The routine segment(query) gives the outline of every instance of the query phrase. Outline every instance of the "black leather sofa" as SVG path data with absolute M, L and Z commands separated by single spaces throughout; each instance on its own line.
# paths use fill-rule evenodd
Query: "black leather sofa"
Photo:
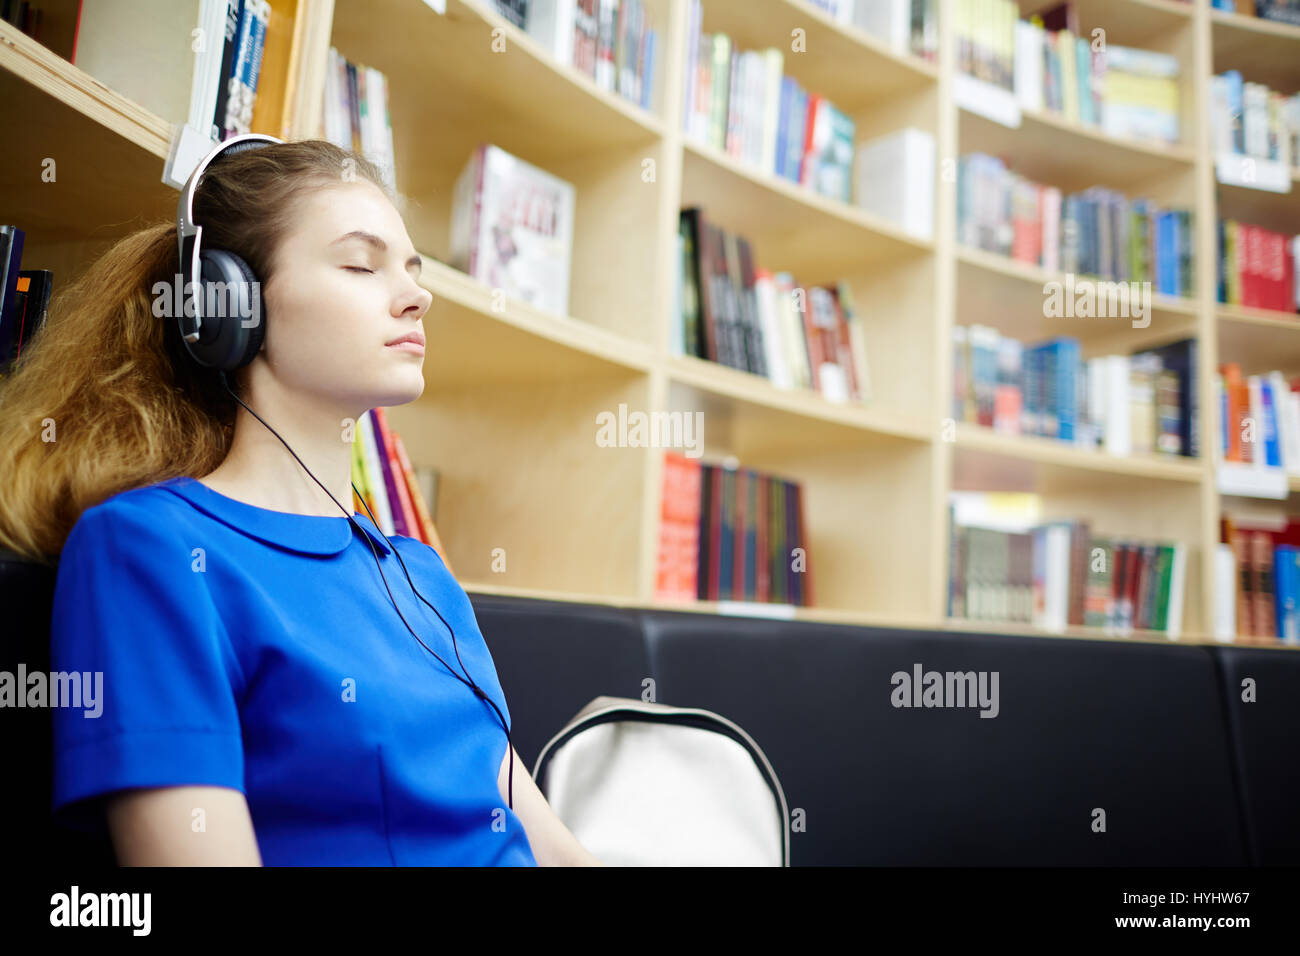
M 789 806 L 804 823 L 791 834 L 792 865 L 1226 866 L 1300 864 L 1300 816 L 1291 807 L 1300 786 L 1300 654 L 1289 650 L 1236 647 L 1158 646 L 1146 643 L 884 629 L 648 610 L 473 595 L 472 599 L 510 707 L 515 745 L 530 769 L 545 742 L 594 696 L 640 697 L 650 685 L 658 702 L 711 709 L 740 724 L 761 745 L 780 778 Z M 107 839 L 54 828 L 49 819 L 49 710 L 0 711 L 0 728 L 15 783 L 0 789 L 0 839 L 22 859 L 92 864 L 113 862 Z M 0 670 L 48 669 L 48 628 L 53 572 L 0 553 L 0 592 L 17 627 L 0 642 Z M 977 707 L 894 707 L 891 674 L 924 670 L 998 673 L 998 716 L 983 719 Z M 1253 680 L 1257 700 L 1242 701 L 1242 681 Z

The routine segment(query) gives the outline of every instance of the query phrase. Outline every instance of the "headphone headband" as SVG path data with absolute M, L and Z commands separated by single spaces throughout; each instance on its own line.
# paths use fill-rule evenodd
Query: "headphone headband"
M 182 337 L 186 343 L 194 344 L 198 343 L 203 322 L 202 308 L 200 255 L 203 228 L 193 221 L 193 206 L 194 196 L 208 167 L 221 156 L 257 148 L 263 145 L 284 143 L 281 139 L 265 134 L 250 133 L 234 136 L 216 145 L 199 163 L 187 181 L 179 196 L 177 209 L 178 249 L 182 281 L 182 294 L 190 297 L 193 314 L 192 325 L 184 308 L 179 318 Z

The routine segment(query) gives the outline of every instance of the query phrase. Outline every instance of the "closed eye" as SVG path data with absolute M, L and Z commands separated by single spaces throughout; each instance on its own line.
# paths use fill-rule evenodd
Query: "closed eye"
M 344 266 L 343 269 L 351 271 L 356 271 L 369 274 L 373 273 L 373 270 L 362 267 L 350 266 Z

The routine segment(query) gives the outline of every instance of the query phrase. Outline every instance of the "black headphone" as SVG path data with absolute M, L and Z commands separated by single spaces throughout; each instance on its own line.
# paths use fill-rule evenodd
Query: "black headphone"
M 230 387 L 226 374 L 250 363 L 260 349 L 266 332 L 260 285 L 250 266 L 239 256 L 227 250 L 201 248 L 203 227 L 193 222 L 193 200 L 204 173 L 219 157 L 285 141 L 265 134 L 242 134 L 227 139 L 210 151 L 191 175 L 180 195 L 177 211 L 180 274 L 186 305 L 178 319 L 181 339 L 188 354 L 201 365 L 218 368 L 222 384 L 234 399 L 275 435 L 309 475 L 340 508 L 370 548 L 393 606 L 413 637 L 463 683 L 494 709 L 505 731 L 509 753 L 508 806 L 513 809 L 513 749 L 508 724 L 494 701 L 473 681 L 460 658 L 454 631 L 436 608 L 416 589 L 400 553 L 383 531 L 354 482 L 352 486 L 374 524 L 398 560 L 414 594 L 437 615 L 448 630 L 465 679 L 420 639 L 400 611 L 389 587 L 373 543 L 350 512 L 340 504 L 270 425 L 240 399 Z M 203 303 L 223 301 L 232 306 L 204 315 Z

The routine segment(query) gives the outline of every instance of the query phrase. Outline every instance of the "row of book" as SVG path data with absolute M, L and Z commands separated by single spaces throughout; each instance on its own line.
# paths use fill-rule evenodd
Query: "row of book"
M 1249 16 L 1300 26 L 1300 0 L 1212 0 L 1212 7 L 1226 12 Z
M 4 377 L 18 360 L 25 345 L 31 342 L 45 325 L 52 288 L 53 273 L 48 270 L 21 269 L 26 231 L 14 225 L 2 224 L 0 228 L 0 377 Z
M 1217 627 L 1220 638 L 1235 635 L 1239 643 L 1265 645 L 1300 644 L 1300 520 L 1288 517 L 1281 526 L 1256 527 L 1254 522 L 1224 516 L 1220 521 L 1219 555 L 1216 564 L 1216 594 L 1219 602 Z
M 1214 397 L 1220 409 L 1218 447 L 1221 460 L 1283 469 L 1289 474 L 1300 475 L 1300 376 L 1289 379 L 1277 370 L 1262 374 L 1244 375 L 1238 362 L 1221 363 L 1214 385 Z
M 1300 163 L 1300 94 L 1286 95 L 1261 83 L 1244 81 L 1240 71 L 1229 70 L 1211 77 L 1210 116 L 1213 148 L 1217 154 L 1233 154 L 1280 163 L 1288 167 Z
M 1300 237 L 1230 220 L 1219 220 L 1217 235 L 1218 262 L 1217 281 L 1217 298 L 1222 303 L 1293 313 L 1300 311 L 1300 279 L 1294 266 L 1300 254 Z
M 1015 23 L 1014 85 L 1018 103 L 1031 110 L 1045 109 L 1062 115 L 1065 119 L 1097 127 L 1110 136 L 1171 143 L 1179 141 L 1179 60 L 1168 54 L 1109 43 L 1093 43 L 1079 34 L 1077 27 L 1048 30 L 1038 17 Z
M 1197 457 L 1199 417 L 1196 383 L 1196 340 L 1190 338 L 1132 355 L 1110 355 L 1081 359 L 1079 340 L 1063 336 L 1027 346 L 984 325 L 953 326 L 954 368 L 953 414 L 954 420 L 989 427 L 1001 433 L 1031 435 L 1053 438 L 1086 448 L 1100 447 L 1117 456 L 1156 454 Z
M 957 166 L 957 241 L 967 246 L 986 250 L 1053 272 L 1090 275 L 1109 280 L 1151 283 L 1155 292 L 1176 296 L 1195 296 L 1193 213 L 1187 210 L 1161 208 L 1147 199 L 1131 199 L 1113 190 L 1097 187 L 1064 197 L 1058 188 L 1039 184 L 1009 169 L 1001 158 L 977 153 L 960 157 Z
M 948 616 L 959 619 L 1024 623 L 1059 633 L 1069 626 L 1097 627 L 1118 635 L 1140 630 L 1163 632 L 1171 639 L 1180 638 L 1185 600 L 1187 549 L 1181 542 L 1156 542 L 1094 535 L 1087 520 L 1049 522 L 1019 531 L 951 524 Z
M 574 185 L 491 144 L 480 144 L 471 154 L 454 184 L 450 222 L 449 264 L 513 298 L 558 315 L 568 315 L 576 191 Z
M 813 602 L 812 566 L 809 555 L 802 486 L 798 482 L 727 462 L 713 464 L 673 452 L 665 452 L 655 590 L 657 598 L 670 601 L 727 600 L 812 606 Z
M 498 9 L 540 43 L 558 62 L 575 67 L 590 77 L 603 89 L 614 92 L 647 110 L 651 109 L 659 34 L 650 25 L 644 0 L 496 0 Z
M 389 112 L 388 82 L 385 74 L 376 69 L 348 61 L 334 47 L 330 47 L 326 66 L 323 110 L 319 137 L 344 149 L 352 150 L 377 164 L 390 188 L 395 186 L 395 164 L 391 118 Z
M 0 18 L 19 28 L 24 33 L 39 41 L 41 36 L 41 30 L 43 19 L 43 10 L 35 5 L 27 2 L 18 3 L 11 0 L 5 0 L 3 8 L 0 12 Z
M 436 469 L 414 469 L 399 434 L 388 425 L 384 407 L 376 407 L 363 414 L 357 422 L 352 447 L 351 479 L 355 484 L 353 502 L 356 513 L 367 514 L 367 504 L 381 531 L 387 536 L 400 535 L 416 539 L 435 549 L 451 571 L 451 564 L 434 525 L 438 474 Z
M 679 222 L 678 320 L 674 325 L 673 352 L 702 358 L 769 378 L 776 387 L 812 389 L 834 402 L 866 401 L 870 395 L 865 338 L 846 282 L 830 287 L 801 287 L 789 273 L 773 273 L 758 267 L 747 239 L 727 231 L 708 219 L 701 207 L 682 209 Z
M 813 5 L 823 10 L 838 23 L 855 26 L 885 41 L 896 54 L 910 53 L 932 62 L 937 59 L 938 35 L 936 0 L 809 0 Z
M 847 202 L 851 201 L 855 122 L 824 97 L 807 91 L 792 77 L 784 74 L 784 53 L 778 47 L 741 51 L 728 34 L 702 32 L 702 0 L 690 0 L 683 119 L 684 133 L 693 140 L 712 147 L 762 171 L 801 184 L 819 194 Z

